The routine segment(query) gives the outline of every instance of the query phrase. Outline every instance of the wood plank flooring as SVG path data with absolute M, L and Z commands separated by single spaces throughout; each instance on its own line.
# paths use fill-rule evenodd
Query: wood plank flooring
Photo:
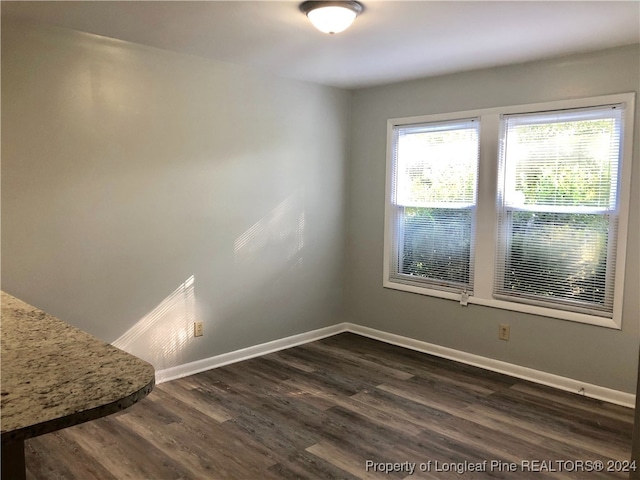
M 131 408 L 112 416 L 26 441 L 27 479 L 414 479 L 579 479 L 628 478 L 628 472 L 587 472 L 570 463 L 558 464 L 557 460 L 576 461 L 626 461 L 630 458 L 633 410 L 545 387 L 351 334 L 341 334 L 323 340 L 158 385 L 151 395 Z M 398 464 L 399 471 L 384 473 L 367 466 L 367 462 Z M 545 461 L 525 470 L 522 461 Z M 485 471 L 470 471 L 470 462 L 481 470 L 487 460 Z M 518 468 L 516 472 L 505 471 L 513 463 Z M 503 466 L 491 468 L 492 460 Z

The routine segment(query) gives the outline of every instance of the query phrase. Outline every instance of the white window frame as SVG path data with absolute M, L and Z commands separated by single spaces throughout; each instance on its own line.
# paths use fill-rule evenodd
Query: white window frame
M 471 214 L 471 237 L 469 271 L 469 285 L 453 282 L 440 281 L 430 278 L 426 279 L 416 278 L 399 272 L 399 261 L 390 266 L 389 278 L 393 278 L 393 282 L 413 285 L 430 290 L 456 292 L 461 290 L 470 293 L 473 287 L 473 263 L 475 241 L 472 234 L 475 230 L 476 206 L 477 199 L 474 191 L 474 197 L 471 203 L 459 202 L 430 203 L 427 208 L 450 208 L 454 210 L 468 210 Z M 400 260 L 403 256 L 405 231 L 398 229 L 392 248 L 392 258 Z M 468 124 L 473 123 L 478 134 L 478 147 L 480 142 L 479 127 L 479 119 L 473 118 L 457 118 L 451 123 Z M 404 215 L 405 209 L 411 205 L 402 205 L 393 203 L 394 222 L 397 224 Z M 435 122 L 431 124 L 407 125 L 410 127 L 414 126 L 421 127 L 445 127 L 448 122 Z M 396 129 L 392 132 L 394 145 L 399 138 Z M 475 176 L 477 184 L 477 171 L 479 160 L 479 153 L 477 157 Z M 395 150 L 391 153 L 396 158 Z
M 621 329 L 630 196 L 635 104 L 635 92 L 602 96 L 447 113 L 391 119 L 387 120 L 387 150 L 383 274 L 383 287 L 398 290 L 458 301 L 462 304 L 474 304 L 616 329 Z M 626 106 L 623 142 L 621 146 L 622 165 L 620 170 L 618 231 L 614 297 L 612 318 L 577 312 L 503 300 L 493 298 L 493 285 L 496 266 L 496 246 L 498 226 L 497 202 L 498 188 L 498 174 L 501 115 L 593 107 L 622 103 Z M 467 293 L 438 290 L 396 282 L 390 277 L 395 233 L 394 216 L 392 200 L 393 148 L 394 129 L 400 126 L 422 123 L 442 122 L 471 117 L 478 117 L 480 124 L 480 153 L 476 208 L 474 257 L 472 294 L 467 298 Z

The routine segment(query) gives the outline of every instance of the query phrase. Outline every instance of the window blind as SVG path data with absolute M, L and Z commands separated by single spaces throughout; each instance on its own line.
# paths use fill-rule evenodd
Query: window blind
M 499 171 L 497 261 L 493 297 L 603 316 L 612 316 L 615 269 L 619 179 L 624 113 L 624 105 L 619 104 L 592 108 L 503 116 Z
M 477 119 L 467 119 L 457 121 L 399 126 L 394 129 L 393 149 L 392 204 L 394 212 L 395 233 L 390 277 L 397 282 L 458 291 L 472 289 L 473 271 L 473 247 L 479 143 L 479 123 Z

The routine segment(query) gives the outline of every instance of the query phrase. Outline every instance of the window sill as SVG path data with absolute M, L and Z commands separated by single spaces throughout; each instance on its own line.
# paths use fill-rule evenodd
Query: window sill
M 472 304 L 529 314 L 564 320 L 585 324 L 603 327 L 617 330 L 621 330 L 620 324 L 614 319 L 550 308 L 512 302 L 501 300 L 481 298 L 474 296 L 469 296 L 467 303 Z M 460 302 L 461 296 L 460 294 L 393 282 L 385 280 L 382 287 L 386 288 L 456 301 Z

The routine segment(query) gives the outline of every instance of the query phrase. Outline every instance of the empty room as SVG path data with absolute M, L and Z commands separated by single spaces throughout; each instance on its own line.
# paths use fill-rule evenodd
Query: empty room
M 635 419 L 640 335 L 640 3 L 631 1 L 248 1 L 1 1 L 1 423 L 3 479 L 579 479 L 640 479 L 640 419 Z

